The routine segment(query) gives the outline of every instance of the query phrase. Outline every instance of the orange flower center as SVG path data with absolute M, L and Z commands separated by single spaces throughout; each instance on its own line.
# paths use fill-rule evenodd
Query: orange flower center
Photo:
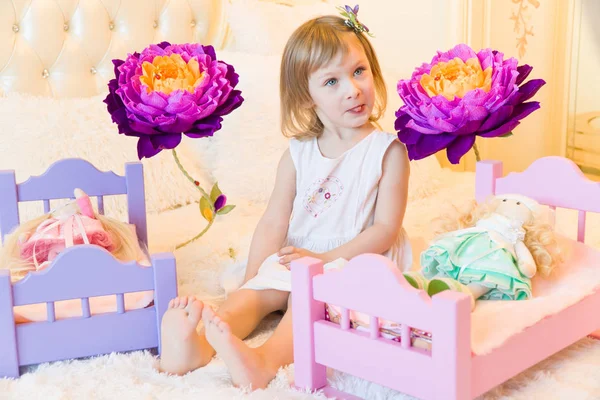
M 198 61 L 193 57 L 186 63 L 179 54 L 172 54 L 169 56 L 156 56 L 151 63 L 145 61 L 142 65 L 143 74 L 140 78 L 140 82 L 145 86 L 148 93 L 152 91 L 157 91 L 168 94 L 176 90 L 185 90 L 193 94 L 195 89 L 203 80 L 204 74 L 200 72 Z
M 433 66 L 429 74 L 422 75 L 420 82 L 422 87 L 430 97 L 442 95 L 448 100 L 452 100 L 456 97 L 462 98 L 469 91 L 479 88 L 487 92 L 491 90 L 492 76 L 492 66 L 482 70 L 479 60 L 475 58 L 468 59 L 466 63 L 456 56 L 454 59 L 447 62 L 440 62 Z

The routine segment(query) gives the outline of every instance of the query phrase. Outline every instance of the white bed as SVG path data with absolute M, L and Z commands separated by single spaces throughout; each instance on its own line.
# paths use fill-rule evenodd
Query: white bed
M 223 269 L 244 261 L 255 225 L 266 205 L 274 175 L 274 166 L 288 143 L 277 131 L 279 53 L 286 33 L 312 15 L 335 11 L 334 5 L 312 0 L 269 2 L 226 0 L 151 1 L 145 0 L 33 0 L 28 2 L 1 0 L 0 5 L 0 92 L 5 94 L 0 99 L 0 169 L 16 169 L 19 182 L 44 170 L 51 162 L 64 157 L 84 157 L 101 168 L 122 172 L 123 162 L 136 160 L 135 140 L 118 135 L 103 102 L 107 80 L 112 77 L 111 59 L 142 48 L 152 41 L 169 40 L 173 42 L 197 41 L 214 44 L 219 57 L 235 66 L 240 76 L 240 87 L 246 100 L 241 108 L 225 118 L 222 129 L 212 140 L 186 140 L 178 149 L 183 163 L 206 188 L 216 180 L 236 210 L 218 221 L 204 238 L 176 252 L 180 294 L 196 294 L 215 306 L 224 299 L 220 279 Z M 132 354 L 44 366 L 14 382 L 0 380 L 0 392 L 15 398 L 34 398 L 52 390 L 60 398 L 84 397 L 102 383 L 98 398 L 110 398 L 118 392 L 129 398 L 168 398 L 175 393 L 182 398 L 222 398 L 239 394 L 229 383 L 223 364 L 217 360 L 208 367 L 181 378 L 169 378 L 152 371 L 155 361 L 150 354 Z M 205 225 L 198 211 L 196 190 L 181 176 L 168 152 L 145 161 L 149 240 L 151 252 L 172 251 L 176 244 L 195 235 Z M 416 254 L 429 237 L 429 222 L 447 201 L 461 202 L 474 196 L 474 174 L 442 169 L 435 157 L 412 163 L 409 203 L 404 226 L 414 241 Z M 419 42 L 410 57 L 395 56 L 395 40 L 383 38 L 379 45 L 391 103 L 381 125 L 391 131 L 398 102 L 394 82 L 435 49 L 427 47 L 446 44 L 433 33 Z M 279 375 L 269 389 L 254 398 L 313 398 L 293 391 L 286 386 L 294 371 L 288 368 Z M 336 376 L 339 387 L 363 396 L 365 387 L 376 388 L 379 396 L 401 396 L 352 378 Z M 557 218 L 558 230 L 570 235 L 576 231 L 576 215 L 561 210 Z M 375 8 L 393 3 L 380 0 L 361 3 L 367 26 L 377 27 Z M 407 8 L 425 17 L 434 7 L 432 1 L 416 6 L 407 1 L 398 7 L 398 16 L 408 16 Z M 252 345 L 260 343 L 270 333 L 276 319 L 271 318 L 248 340 Z M 600 232 L 591 231 L 599 219 L 595 214 L 589 221 L 587 243 L 600 247 Z M 118 198 L 105 208 L 118 211 L 112 216 L 123 216 L 124 209 Z M 30 217 L 42 211 L 32 207 L 22 207 L 23 216 Z M 444 20 L 446 9 L 440 8 L 433 17 Z M 390 16 L 381 16 L 381 26 L 390 25 Z M 593 352 L 594 342 L 580 344 Z M 510 392 L 510 382 L 502 390 Z

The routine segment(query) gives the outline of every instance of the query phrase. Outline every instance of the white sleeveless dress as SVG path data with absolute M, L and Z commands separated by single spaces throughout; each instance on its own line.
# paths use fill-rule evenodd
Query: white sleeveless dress
M 336 159 L 325 158 L 321 153 L 316 139 L 301 141 L 294 139 L 290 140 L 290 153 L 296 169 L 296 195 L 286 241 L 286 245 L 302 248 L 318 253 L 327 252 L 350 241 L 373 224 L 379 183 L 382 175 L 382 160 L 389 146 L 397 137 L 377 130 L 363 139 Z M 264 261 L 255 277 L 244 284 L 241 288 L 258 290 L 271 289 L 291 291 L 291 273 L 286 266 L 280 264 L 278 254 L 273 254 Z M 412 264 L 412 253 L 406 232 L 402 228 L 394 245 L 384 255 L 394 261 L 402 271 L 408 271 Z M 325 265 L 325 270 L 343 267 L 347 260 L 339 259 Z

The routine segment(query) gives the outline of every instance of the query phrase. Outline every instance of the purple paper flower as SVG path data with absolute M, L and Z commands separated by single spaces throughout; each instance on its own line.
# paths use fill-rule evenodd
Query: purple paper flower
M 410 160 L 415 160 L 427 157 L 441 150 L 446 149 L 449 161 L 455 165 L 474 146 L 476 136 L 492 138 L 509 135 L 513 129 L 519 125 L 521 120 L 540 107 L 538 101 L 529 101 L 546 82 L 540 78 L 523 83 L 533 68 L 528 65 L 517 66 L 516 58 L 505 59 L 501 52 L 485 49 L 475 53 L 468 45 L 461 44 L 446 52 L 439 52 L 432 60 L 430 64 L 424 64 L 416 69 L 409 80 L 401 80 L 397 85 L 398 92 L 405 104 L 396 112 L 395 128 L 398 132 L 398 139 L 407 146 Z
M 231 65 L 217 59 L 213 47 L 196 44 L 172 45 L 166 41 L 155 45 L 151 45 L 139 53 L 130 54 L 125 60 L 113 60 L 115 76 L 108 84 L 109 93 L 104 101 L 113 120 L 118 125 L 119 133 L 139 138 L 137 146 L 139 158 L 152 157 L 164 149 L 174 149 L 180 142 L 183 134 L 195 139 L 210 136 L 220 129 L 223 117 L 240 106 L 243 101 L 240 91 L 234 89 L 238 82 L 238 76 Z

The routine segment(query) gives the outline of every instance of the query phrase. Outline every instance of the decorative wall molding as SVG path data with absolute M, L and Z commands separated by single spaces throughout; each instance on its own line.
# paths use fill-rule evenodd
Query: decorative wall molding
M 575 29 L 573 23 L 575 3 L 581 0 L 546 0 L 542 2 L 538 0 L 467 0 L 467 43 L 476 49 L 485 48 L 494 48 L 505 53 L 507 57 L 513 56 L 519 59 L 519 64 L 527 63 L 534 67 L 532 78 L 543 78 L 547 83 L 534 99 L 542 102 L 542 108 L 525 120 L 516 128 L 514 137 L 508 138 L 477 141 L 482 158 L 502 159 L 508 172 L 521 169 L 538 158 L 549 155 L 565 155 L 565 149 L 569 112 L 569 97 L 570 93 L 572 40 Z M 474 155 L 465 158 L 465 170 L 473 170 L 475 166 Z
M 531 20 L 533 9 L 531 9 L 532 5 L 536 9 L 540 7 L 540 2 L 537 0 L 512 0 L 515 6 L 509 20 L 513 21 L 514 31 L 517 35 L 516 47 L 518 48 L 518 53 L 520 58 L 524 57 L 526 53 L 526 48 L 528 43 L 527 36 L 534 36 L 533 27 Z

